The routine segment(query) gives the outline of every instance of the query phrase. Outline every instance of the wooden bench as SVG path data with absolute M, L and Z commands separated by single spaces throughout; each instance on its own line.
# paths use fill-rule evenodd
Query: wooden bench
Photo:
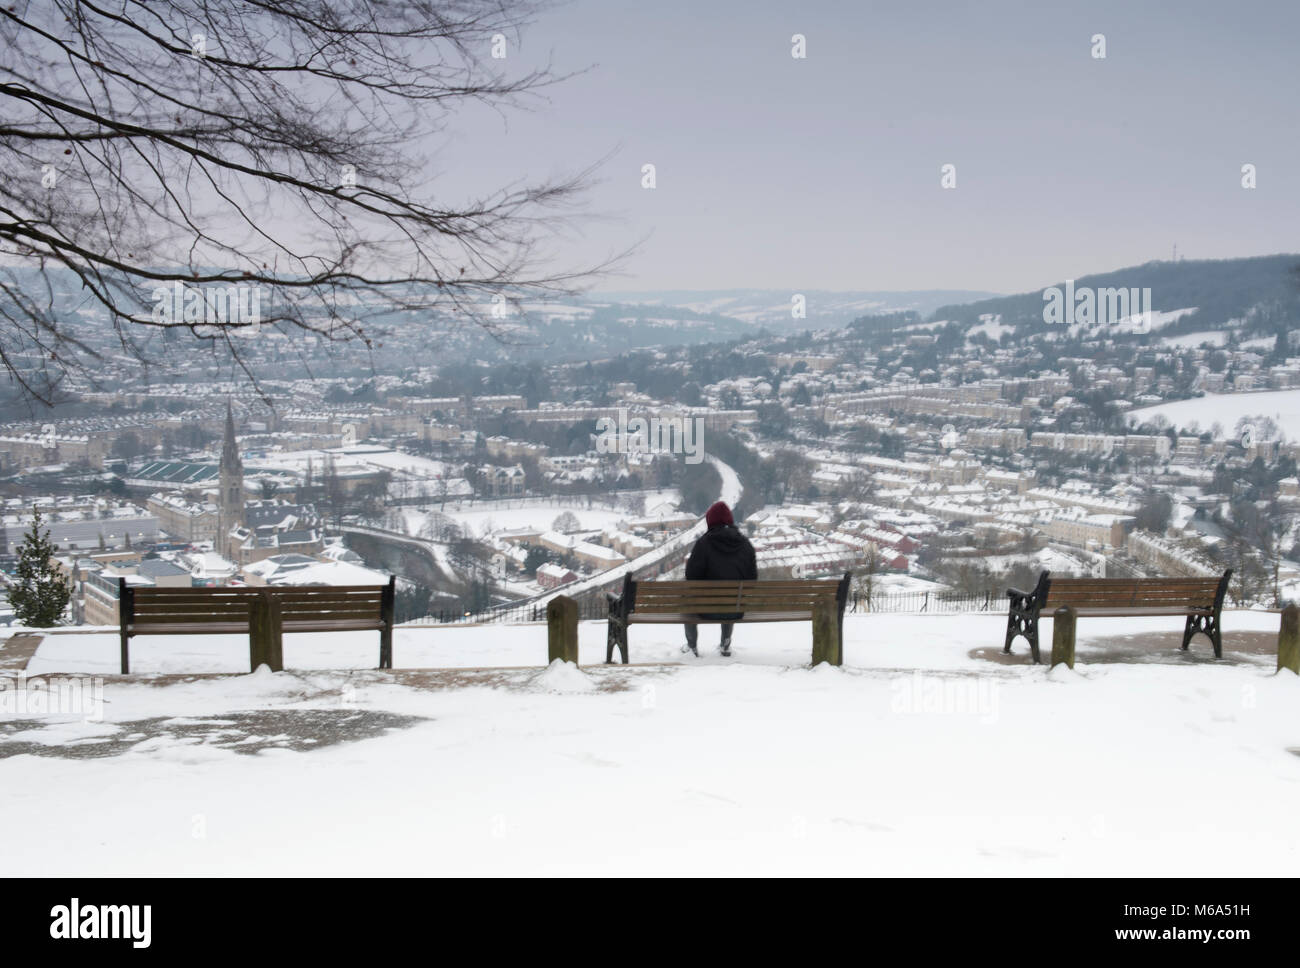
M 1192 637 L 1199 632 L 1210 638 L 1216 658 L 1222 658 L 1220 614 L 1232 572 L 1230 568 L 1219 578 L 1155 578 L 1133 579 L 1071 578 L 1051 579 L 1048 571 L 1042 572 L 1034 589 L 1029 592 L 1008 588 L 1010 603 L 1004 654 L 1010 654 L 1012 640 L 1020 634 L 1029 641 L 1034 663 L 1040 662 L 1038 627 L 1040 614 L 1050 614 L 1062 606 L 1071 606 L 1079 617 L 1134 617 L 1158 615 L 1187 616 L 1181 648 L 1187 650 Z
M 125 578 L 119 578 L 120 663 L 122 675 L 129 674 L 129 640 L 140 635 L 249 634 L 251 656 L 265 655 L 270 646 L 272 633 L 269 616 L 269 600 L 263 589 L 243 587 L 189 587 L 179 588 L 157 587 L 135 587 L 127 583 Z
M 824 658 L 837 665 L 842 661 L 842 622 L 851 578 L 847 572 L 842 579 L 723 581 L 701 580 L 657 581 L 636 581 L 626 576 L 621 595 L 609 597 L 606 664 L 613 661 L 613 650 L 618 647 L 623 664 L 628 663 L 628 627 L 632 624 L 705 624 L 810 621 L 814 624 L 813 662 Z M 814 619 L 819 609 L 825 615 L 825 627 Z M 741 613 L 739 618 L 725 617 Z
M 384 586 L 317 586 L 136 588 L 119 579 L 121 674 L 129 674 L 129 640 L 136 635 L 249 634 L 251 668 L 266 663 L 275 672 L 283 669 L 283 637 L 285 633 L 372 630 L 380 631 L 380 668 L 392 668 L 392 634 L 395 606 L 395 576 Z
M 395 576 L 391 576 L 387 585 L 365 586 L 277 586 L 270 589 L 271 625 L 274 642 L 274 655 L 282 656 L 282 636 L 286 633 L 352 631 L 380 631 L 380 652 L 379 669 L 392 669 L 392 638 L 395 608 Z

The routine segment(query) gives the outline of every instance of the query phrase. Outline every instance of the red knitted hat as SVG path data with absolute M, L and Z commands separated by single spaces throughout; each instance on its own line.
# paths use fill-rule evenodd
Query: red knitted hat
M 720 525 L 734 525 L 734 519 L 731 510 L 725 502 L 717 501 L 709 507 L 705 515 L 707 526 L 711 528 Z

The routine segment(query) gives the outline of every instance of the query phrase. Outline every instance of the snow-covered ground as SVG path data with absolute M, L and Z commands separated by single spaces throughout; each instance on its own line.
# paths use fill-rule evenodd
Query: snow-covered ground
M 1162 414 L 1175 428 L 1187 429 L 1195 425 L 1201 432 L 1208 431 L 1217 423 L 1228 437 L 1235 436 L 1236 425 L 1241 418 L 1267 417 L 1275 420 L 1280 431 L 1289 440 L 1300 439 L 1300 390 L 1249 392 L 1225 394 L 1208 394 L 1202 397 L 1168 403 L 1130 411 L 1125 415 L 1130 424 L 1140 424 Z
M 1138 312 L 1113 321 L 1091 323 L 1071 323 L 1067 328 L 1069 336 L 1073 338 L 1122 333 L 1138 333 L 1155 332 L 1172 324 L 1183 316 L 1195 311 L 1196 306 L 1169 311 L 1158 311 Z
M 533 666 L 428 688 L 412 673 L 302 671 L 187 680 L 107 681 L 99 723 L 44 717 L 4 724 L 0 747 L 24 742 L 58 754 L 0 757 L 0 803 L 9 831 L 0 848 L 0 873 L 463 874 L 971 874 L 1294 875 L 1300 868 L 1293 820 L 1300 802 L 1300 680 L 1273 673 L 1274 657 L 1233 653 L 1233 634 L 1276 632 L 1276 614 L 1228 612 L 1224 619 L 1231 662 L 1213 663 L 1205 639 L 1178 655 L 1178 619 L 1083 620 L 1076 671 L 1030 666 L 1021 640 L 1012 665 L 996 662 L 1006 618 L 996 614 L 848 616 L 845 667 L 807 669 L 811 635 L 806 625 L 741 626 L 730 661 L 715 655 L 716 627 L 701 629 L 703 658 L 673 666 L 542 670 L 546 634 L 541 626 L 399 630 L 395 651 L 398 666 Z M 244 644 L 194 638 L 138 640 L 133 652 L 139 669 L 238 667 Z M 322 733 L 318 748 L 295 752 L 282 718 L 343 712 L 420 718 L 349 743 Z M 46 637 L 30 672 L 111 668 L 115 637 L 77 633 Z M 289 638 L 288 664 L 370 667 L 377 657 L 376 635 Z M 237 732 L 250 712 L 272 719 L 256 755 L 186 733 L 212 716 Z M 679 660 L 680 628 L 639 626 L 631 634 L 632 661 Z M 1173 646 L 1133 645 L 1134 663 L 1101 661 L 1103 638 L 1160 631 Z M 582 663 L 604 660 L 604 626 L 586 622 L 579 631 Z
M 941 592 L 947 590 L 947 586 L 937 582 L 906 574 L 886 572 L 875 575 L 873 580 L 875 592 L 884 595 L 924 592 Z
M 995 341 L 1000 340 L 1003 335 L 1014 331 L 1015 327 L 1001 323 L 1001 314 L 981 314 L 979 323 L 968 330 L 966 334 L 967 341 L 977 333 L 982 333 Z
M 1213 331 L 1200 331 L 1174 336 L 1162 337 L 1159 341 L 1161 345 L 1173 348 L 1184 349 L 1198 348 L 1206 344 L 1218 347 L 1226 345 L 1229 334 L 1226 330 L 1217 330 Z

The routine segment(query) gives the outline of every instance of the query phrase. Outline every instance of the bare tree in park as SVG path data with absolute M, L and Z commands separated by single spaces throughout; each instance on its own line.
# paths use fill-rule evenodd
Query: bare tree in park
M 244 372 L 239 337 L 260 326 L 371 345 L 379 312 L 437 310 L 491 328 L 493 302 L 572 292 L 602 266 L 557 267 L 551 246 L 588 179 L 589 170 L 460 199 L 438 196 L 424 152 L 438 146 L 458 108 L 474 102 L 504 110 L 528 106 L 561 78 L 552 69 L 520 67 L 518 40 L 547 0 L 4 0 L 0 13 L 0 296 L 0 364 L 31 398 L 50 401 L 69 374 L 94 377 L 96 351 L 65 324 L 51 285 L 41 290 L 31 283 L 52 269 L 73 273 L 85 305 L 109 317 L 116 353 L 142 360 L 161 357 L 161 330 L 226 345 Z M 189 302 L 159 311 L 161 295 L 179 287 L 260 293 L 261 317 L 214 320 Z

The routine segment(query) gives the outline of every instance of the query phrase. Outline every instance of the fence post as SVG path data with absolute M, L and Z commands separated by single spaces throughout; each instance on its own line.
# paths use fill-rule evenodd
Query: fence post
M 568 596 L 560 595 L 547 604 L 548 643 L 548 665 L 557 659 L 578 664 L 578 603 Z
M 1278 672 L 1285 668 L 1300 676 L 1300 609 L 1293 603 L 1282 609 L 1278 645 Z
M 1051 667 L 1064 662 L 1070 669 L 1074 669 L 1076 636 L 1076 612 L 1071 606 L 1062 606 L 1053 613 L 1053 640 L 1051 662 Z

